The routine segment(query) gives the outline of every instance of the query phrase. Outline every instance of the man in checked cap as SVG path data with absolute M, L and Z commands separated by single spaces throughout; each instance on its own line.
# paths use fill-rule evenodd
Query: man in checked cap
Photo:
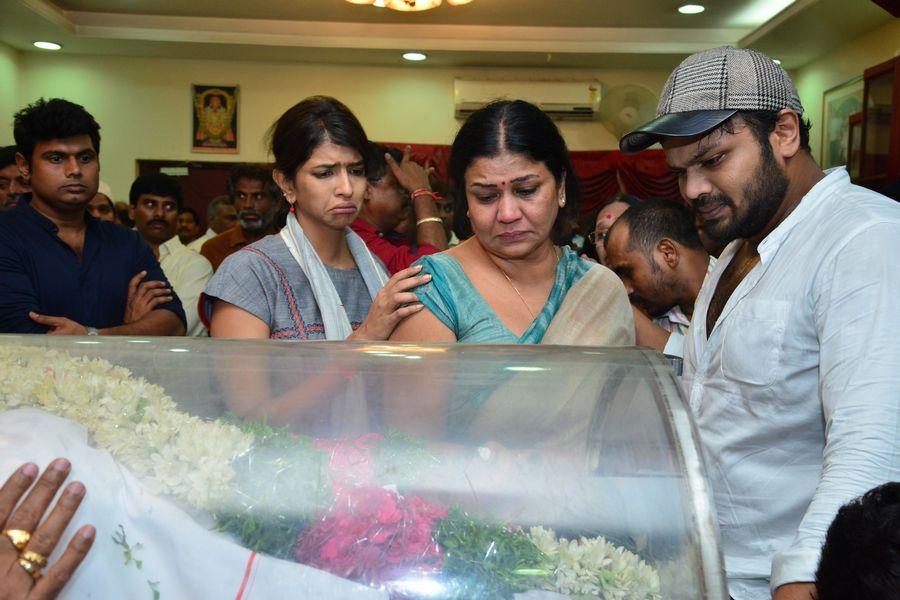
M 710 238 L 730 242 L 699 294 L 685 344 L 683 388 L 698 425 L 714 496 L 731 596 L 736 600 L 809 600 L 814 592 L 814 576 L 826 530 L 841 505 L 883 482 L 900 479 L 900 321 L 896 314 L 900 275 L 891 253 L 900 238 L 900 204 L 851 183 L 844 166 L 823 172 L 811 157 L 801 101 L 787 73 L 766 56 L 752 50 L 723 47 L 689 56 L 669 75 L 655 119 L 621 139 L 622 152 L 637 152 L 660 141 L 685 199 L 693 206 Z

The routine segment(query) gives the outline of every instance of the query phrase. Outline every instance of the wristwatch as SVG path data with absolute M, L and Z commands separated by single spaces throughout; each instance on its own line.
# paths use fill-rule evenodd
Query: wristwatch
M 90 336 L 98 336 L 99 332 L 97 328 L 93 327 L 86 327 L 87 335 Z

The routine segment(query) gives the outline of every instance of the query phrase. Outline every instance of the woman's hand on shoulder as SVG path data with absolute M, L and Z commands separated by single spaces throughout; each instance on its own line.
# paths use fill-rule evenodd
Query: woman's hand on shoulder
M 375 297 L 366 318 L 357 330 L 347 339 L 356 340 L 387 340 L 400 322 L 407 317 L 417 313 L 423 309 L 424 305 L 420 303 L 416 294 L 410 291 L 415 288 L 431 281 L 431 275 L 418 275 L 423 265 L 417 265 L 400 271 L 393 275 Z

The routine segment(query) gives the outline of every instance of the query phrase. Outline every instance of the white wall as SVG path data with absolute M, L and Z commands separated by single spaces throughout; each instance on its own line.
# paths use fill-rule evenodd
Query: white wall
M 605 86 L 636 82 L 658 92 L 669 73 L 660 71 L 623 71 L 475 69 L 438 69 L 412 65 L 400 67 L 339 66 L 285 63 L 281 64 L 195 60 L 77 56 L 28 52 L 20 56 L 22 88 L 18 98 L 21 105 L 42 96 L 59 96 L 83 104 L 100 123 L 103 142 L 101 152 L 102 178 L 111 184 L 117 199 L 124 196 L 134 176 L 136 159 L 267 161 L 263 140 L 266 130 L 282 112 L 304 97 L 314 94 L 332 95 L 346 103 L 360 119 L 372 139 L 397 142 L 450 144 L 459 125 L 453 116 L 453 77 L 542 78 L 597 77 Z M 239 131 L 241 152 L 237 155 L 191 154 L 191 84 L 240 85 Z M 561 127 L 572 150 L 615 149 L 617 140 L 598 123 L 564 123 Z
M 0 116 L 2 120 L 0 124 L 0 146 L 12 145 L 14 143 L 11 126 L 12 116 L 19 107 L 20 77 L 19 53 L 0 41 Z

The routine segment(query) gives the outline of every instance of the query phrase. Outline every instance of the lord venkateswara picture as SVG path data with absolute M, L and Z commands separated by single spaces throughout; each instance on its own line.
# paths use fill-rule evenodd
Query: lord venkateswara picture
M 194 84 L 192 88 L 193 120 L 192 151 L 212 153 L 238 153 L 238 86 L 212 86 Z

